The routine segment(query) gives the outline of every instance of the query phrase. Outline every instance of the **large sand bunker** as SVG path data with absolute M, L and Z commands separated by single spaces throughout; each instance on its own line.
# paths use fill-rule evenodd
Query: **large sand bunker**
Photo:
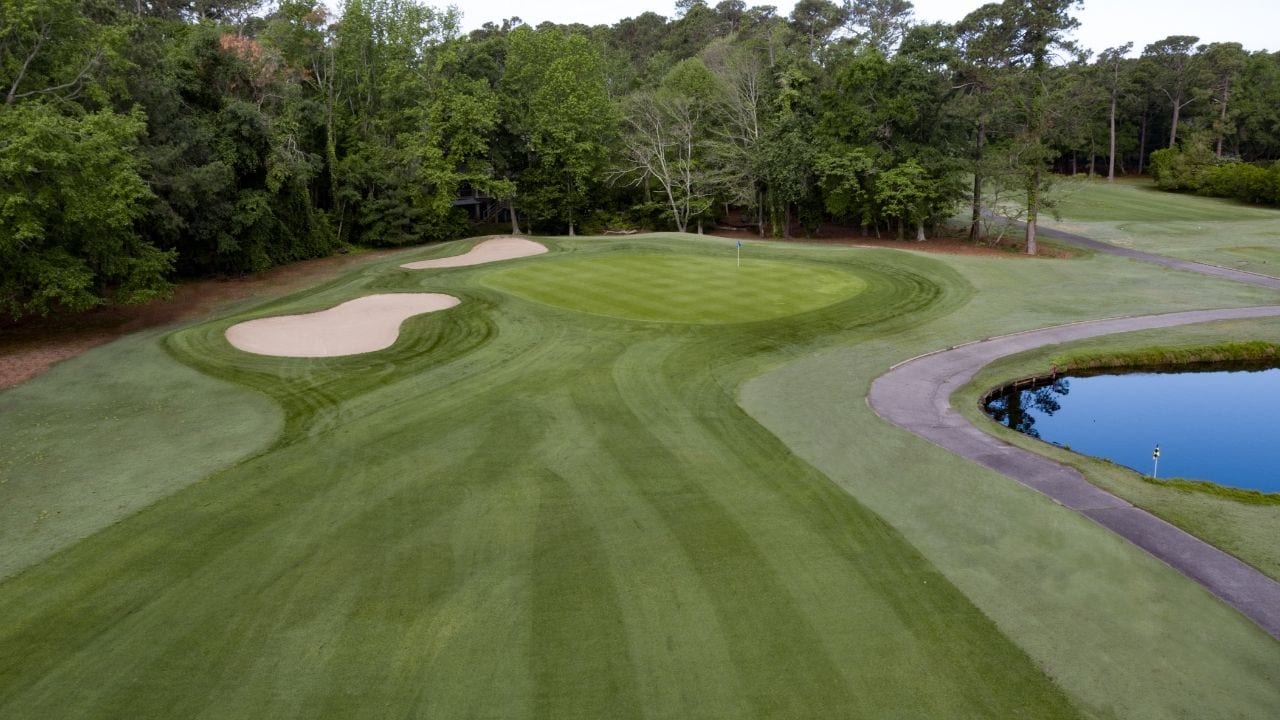
M 505 237 L 482 241 L 465 254 L 443 258 L 407 263 L 399 267 L 416 270 L 421 269 L 462 267 L 547 253 L 547 248 L 539 243 L 518 237 Z
M 458 306 L 459 298 L 439 293 L 392 293 L 371 295 L 346 302 L 329 309 L 313 313 L 263 318 L 239 323 L 227 329 L 226 338 L 236 348 L 250 353 L 289 357 L 332 357 L 371 352 L 390 347 L 398 339 L 400 326 L 408 317 Z

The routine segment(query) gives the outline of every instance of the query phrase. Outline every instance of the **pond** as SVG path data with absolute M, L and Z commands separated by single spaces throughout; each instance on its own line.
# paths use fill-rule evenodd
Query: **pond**
M 1104 458 L 1150 476 L 1153 471 L 1153 450 L 1159 445 L 1158 478 L 1181 477 L 1265 492 L 1280 492 L 1280 426 L 1275 423 L 1280 406 L 1280 369 L 1224 369 L 1220 368 L 1082 376 L 1060 376 L 1056 381 L 989 397 L 985 410 L 1001 424 L 1080 453 Z

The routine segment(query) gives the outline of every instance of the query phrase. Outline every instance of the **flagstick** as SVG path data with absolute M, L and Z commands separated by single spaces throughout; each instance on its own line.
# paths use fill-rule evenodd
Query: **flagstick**
M 737 267 L 741 268 L 740 267 L 741 261 L 741 243 L 739 240 L 737 243 Z

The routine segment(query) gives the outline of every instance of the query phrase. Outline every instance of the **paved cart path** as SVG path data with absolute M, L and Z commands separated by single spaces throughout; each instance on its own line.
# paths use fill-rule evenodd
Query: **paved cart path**
M 902 363 L 874 382 L 867 402 L 882 417 L 945 448 L 999 472 L 1046 495 L 1119 534 L 1195 580 L 1280 640 L 1280 584 L 1248 565 L 1160 519 L 1089 483 L 1079 472 L 1031 452 L 1013 447 L 978 429 L 950 406 L 949 397 L 986 365 L 1001 357 L 1047 345 L 1109 334 L 1218 320 L 1280 316 L 1280 306 L 1187 312 L 1092 321 L 1015 334 L 956 347 Z M 1041 235 L 1097 251 L 1172 268 L 1279 290 L 1280 278 L 1124 248 L 1065 231 L 1041 227 Z
M 1101 252 L 1159 265 L 1171 268 L 1185 270 L 1272 289 L 1280 290 L 1280 278 L 1250 272 L 1216 265 L 1184 260 L 1114 245 L 1096 240 L 1077 234 L 1051 228 L 1039 227 L 1037 231 L 1040 236 Z
M 1176 326 L 1209 321 L 1280 316 L 1280 306 L 1182 312 L 1084 322 L 994 338 L 948 349 L 901 363 L 874 381 L 867 402 L 883 418 L 942 447 L 999 472 L 1042 493 L 1119 534 L 1202 585 L 1253 620 L 1275 638 L 1280 639 L 1280 584 L 1243 562 L 1088 482 L 1078 471 L 1006 443 L 978 429 L 950 405 L 950 396 L 973 378 L 980 369 L 999 358 L 1047 345 L 1116 333 Z

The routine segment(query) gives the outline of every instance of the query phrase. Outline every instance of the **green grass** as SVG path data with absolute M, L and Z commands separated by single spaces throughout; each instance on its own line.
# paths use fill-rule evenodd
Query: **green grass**
M 687 323 L 701 300 L 656 322 L 635 322 L 628 303 L 545 299 L 552 285 L 533 281 L 518 295 L 498 290 L 507 279 L 574 263 L 610 269 L 622 255 L 637 255 L 640 272 L 613 273 L 616 296 L 635 292 L 658 257 L 680 258 L 676 272 L 725 260 L 727 245 L 687 235 L 548 241 L 552 254 L 497 265 L 428 272 L 400 271 L 403 256 L 253 311 L 139 343 L 154 368 L 181 363 L 270 397 L 285 415 L 269 450 L 234 460 L 0 583 L 0 717 L 323 717 L 381 715 L 447 717 L 1267 717 L 1280 701 L 1280 645 L 1168 567 L 1045 499 L 879 421 L 862 402 L 869 380 L 904 357 L 975 337 L 1099 314 L 1263 302 L 1265 292 L 1104 257 L 1073 261 L 925 257 L 911 253 L 793 245 L 753 245 L 753 259 L 806 284 L 837 277 L 845 295 L 822 304 L 791 303 L 786 317 L 729 316 Z M 407 320 L 400 341 L 386 352 L 324 360 L 266 358 L 234 351 L 221 335 L 228 325 L 250 317 L 314 310 L 367 293 L 391 291 L 448 291 L 464 300 L 457 309 Z M 154 382 L 144 362 L 105 366 L 90 354 L 74 373 L 112 372 L 125 388 Z M 147 449 L 88 439 L 84 450 L 144 461 Z M 54 398 L 71 376 L 37 378 L 29 387 Z M 0 416 L 19 447 L 32 430 Z M 179 434 L 167 441 L 178 454 L 198 440 Z M 703 297 L 740 294 L 735 286 Z
M 276 404 L 237 385 L 220 382 L 174 362 L 159 351 L 157 331 L 135 335 L 55 366 L 43 379 L 0 393 L 0 548 L 0 579 L 9 576 L 242 458 L 266 447 L 281 429 L 281 414 Z
M 1015 377 L 1040 373 L 1057 362 L 1060 368 L 1097 365 L 1100 360 L 1125 357 L 1146 361 L 1154 354 L 1175 358 L 1199 358 L 1215 346 L 1238 346 L 1233 339 L 1248 336 L 1268 343 L 1251 344 L 1261 354 L 1280 339 L 1280 321 L 1254 320 L 1128 334 L 1043 349 L 1002 359 L 981 371 L 970 384 L 958 393 L 953 402 L 975 423 L 1011 443 L 1034 450 L 1077 468 L 1092 482 L 1230 552 L 1280 581 L 1280 550 L 1275 541 L 1280 535 L 1280 495 L 1243 491 L 1201 482 L 1175 481 L 1152 482 L 1139 473 L 1104 460 L 1081 455 L 1027 437 L 988 420 L 979 407 L 979 400 L 988 389 Z M 1226 355 L 1249 356 L 1250 352 L 1230 352 Z
M 1269 717 L 1270 693 L 1280 686 L 1275 641 L 1255 639 L 1256 629 L 1149 556 L 1029 490 L 881 421 L 863 401 L 871 381 L 894 364 L 914 355 L 989 336 L 1082 319 L 1203 307 L 1274 302 L 1276 295 L 1098 255 L 1082 261 L 1046 261 L 952 257 L 945 262 L 981 291 L 948 316 L 909 322 L 897 332 L 852 345 L 810 353 L 746 383 L 740 404 L 795 452 L 892 525 L 1053 676 L 1086 713 L 1097 717 Z
M 1161 191 L 1149 180 L 1120 180 L 1110 184 L 1106 180 L 1060 179 L 1056 192 L 1059 196 L 1056 209 L 1065 217 L 1086 222 L 1126 221 L 1135 222 L 1234 222 L 1244 220 L 1275 220 L 1280 218 L 1280 211 L 1244 204 L 1229 200 Z
M 660 255 L 624 251 L 497 271 L 485 278 L 488 286 L 550 305 L 590 313 L 644 321 L 692 323 L 729 323 L 767 320 L 814 310 L 849 298 L 865 289 L 865 283 L 853 274 L 834 268 L 795 262 L 757 259 L 755 246 L 748 246 L 748 260 L 739 267 L 731 251 L 719 257 L 695 256 L 676 254 Z
M 1242 342 L 1230 340 L 1205 345 L 1186 345 L 1176 346 L 1157 344 L 1132 347 L 1122 351 L 1093 351 L 1069 350 L 1052 358 L 1051 368 L 1056 367 L 1058 372 L 1107 368 L 1129 368 L 1160 367 L 1209 363 L 1271 363 L 1280 362 L 1280 344 L 1258 340 Z
M 1280 277 L 1280 210 L 1256 207 L 1227 200 L 1163 192 L 1148 181 L 1121 181 L 1111 184 L 1101 180 L 1060 182 L 1059 221 L 1046 221 L 1048 225 L 1121 246 Z

